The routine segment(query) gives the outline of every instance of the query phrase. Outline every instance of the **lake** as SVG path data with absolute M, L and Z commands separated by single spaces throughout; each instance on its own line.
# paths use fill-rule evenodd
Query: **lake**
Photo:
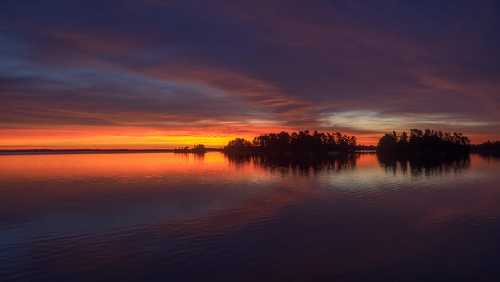
M 473 155 L 464 160 L 430 163 L 387 162 L 372 154 L 360 154 L 347 159 L 318 162 L 275 162 L 250 158 L 231 159 L 216 151 L 202 155 L 164 153 L 0 155 L 0 281 L 332 281 L 500 281 L 500 160 Z

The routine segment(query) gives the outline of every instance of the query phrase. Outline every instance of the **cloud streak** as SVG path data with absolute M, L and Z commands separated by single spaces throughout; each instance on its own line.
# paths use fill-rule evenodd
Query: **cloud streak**
M 62 0 L 46 3 L 7 1 L 0 4 L 0 89 L 1 131 L 16 130 L 17 141 L 29 135 L 29 130 L 40 128 L 44 130 L 73 127 L 72 134 L 86 136 L 91 127 L 95 136 L 110 128 L 134 131 L 138 139 L 154 132 L 162 136 L 189 134 L 252 135 L 271 130 L 308 128 L 327 129 L 333 127 L 352 133 L 365 134 L 367 143 L 387 129 L 429 126 L 438 129 L 462 131 L 479 141 L 489 138 L 499 138 L 500 72 L 497 67 L 500 62 L 498 31 L 500 26 L 496 1 L 484 1 L 479 4 L 468 1 L 453 1 L 454 5 L 427 1 L 408 3 L 380 2 L 369 4 L 356 1 L 268 1 L 264 2 L 232 1 L 105 1 L 87 1 L 74 5 Z

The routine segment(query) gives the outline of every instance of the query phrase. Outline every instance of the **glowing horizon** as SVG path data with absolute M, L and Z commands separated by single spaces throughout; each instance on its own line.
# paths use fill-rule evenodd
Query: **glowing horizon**
M 94 135 L 90 132 L 84 132 L 79 135 L 77 134 L 61 135 L 54 137 L 50 137 L 51 130 L 43 130 L 44 134 L 48 134 L 50 136 L 37 134 L 27 137 L 23 134 L 23 138 L 15 137 L 2 137 L 2 142 L 0 146 L 0 150 L 33 149 L 170 149 L 201 144 L 211 148 L 221 148 L 234 138 L 244 138 L 250 141 L 259 134 L 249 135 L 225 135 L 221 134 L 199 135 L 164 135 L 160 134 L 148 135 L 129 135 L 125 134 L 119 135 Z M 371 135 L 356 135 L 358 145 L 376 145 L 381 135 L 377 134 Z M 472 138 L 472 143 L 480 143 L 491 140 L 490 135 L 473 135 L 475 136 L 468 136 Z M 265 131 L 263 133 L 279 132 L 277 131 Z

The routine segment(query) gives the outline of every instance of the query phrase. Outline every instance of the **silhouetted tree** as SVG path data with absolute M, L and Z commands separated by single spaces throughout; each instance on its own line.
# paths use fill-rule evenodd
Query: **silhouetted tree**
M 465 136 L 460 133 L 449 133 L 427 129 L 423 131 L 418 129 L 411 129 L 409 137 L 405 131 L 399 134 L 395 132 L 389 134 L 385 134 L 379 141 L 377 149 L 379 153 L 396 153 L 400 154 L 429 153 L 437 154 L 448 153 L 461 153 L 468 152 L 470 148 L 470 140 Z
M 488 141 L 481 144 L 472 146 L 472 150 L 484 156 L 487 156 L 500 157 L 500 141 L 496 141 L 492 142 L 493 141 Z
M 287 132 L 274 133 L 266 134 L 255 137 L 251 143 L 243 139 L 239 138 L 230 141 L 224 149 L 226 152 L 235 153 L 235 152 L 277 154 L 283 155 L 286 154 L 315 154 L 335 152 L 351 152 L 355 150 L 356 146 L 356 137 L 344 135 L 338 132 L 324 133 L 316 131 L 312 133 L 306 130 L 305 131 L 293 132 L 290 134 Z
M 224 151 L 230 153 L 248 153 L 252 151 L 253 149 L 253 144 L 248 141 L 242 138 L 237 138 L 233 140 L 232 140 L 224 147 Z
M 186 147 L 178 148 L 174 149 L 174 153 L 191 153 L 202 154 L 206 152 L 207 150 L 204 144 L 198 144 L 196 146 L 195 144 L 192 148 Z
M 390 134 L 386 134 L 379 140 L 378 145 L 378 150 L 384 152 L 394 151 L 398 149 L 398 138 L 395 132 L 394 132 Z
M 206 151 L 206 147 L 202 144 L 198 144 L 196 145 L 192 148 L 192 151 L 195 153 L 205 153 Z

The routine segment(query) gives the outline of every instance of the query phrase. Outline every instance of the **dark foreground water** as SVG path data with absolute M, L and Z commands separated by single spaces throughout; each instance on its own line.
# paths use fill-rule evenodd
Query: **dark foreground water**
M 0 156 L 0 281 L 358 281 L 500 281 L 500 161 L 476 156 L 454 162 L 432 163 L 380 162 L 374 154 L 364 154 L 352 159 L 318 163 L 299 163 L 273 162 L 243 159 L 229 160 L 219 153 L 209 153 L 203 156 L 167 154 L 118 154 L 20 155 Z

